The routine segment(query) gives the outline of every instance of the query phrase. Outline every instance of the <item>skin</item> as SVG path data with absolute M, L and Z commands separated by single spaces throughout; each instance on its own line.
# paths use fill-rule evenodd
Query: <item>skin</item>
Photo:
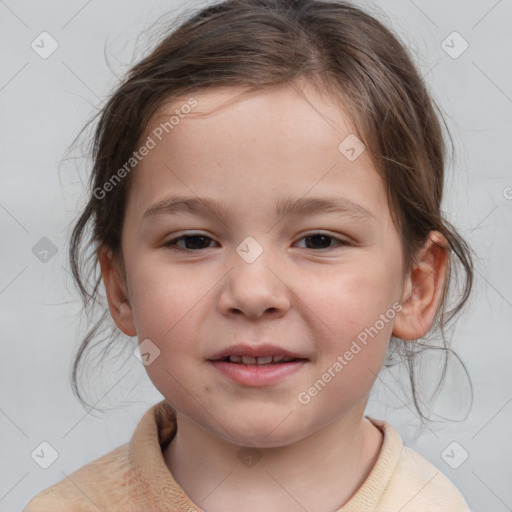
M 145 370 L 156 387 L 177 411 L 177 435 L 162 455 L 173 475 L 193 502 L 210 512 L 334 510 L 344 505 L 363 483 L 378 458 L 383 434 L 363 416 L 369 393 L 384 360 L 391 333 L 404 340 L 420 338 L 431 326 L 439 303 L 448 258 L 441 233 L 433 232 L 417 256 L 417 265 L 404 276 L 399 236 L 391 217 L 382 180 L 374 168 L 367 150 L 351 162 L 337 148 L 354 131 L 344 110 L 307 85 L 302 88 L 308 102 L 291 87 L 237 98 L 238 90 L 222 89 L 194 95 L 199 104 L 141 162 L 133 175 L 122 234 L 123 268 L 107 247 L 100 253 L 100 264 L 112 318 L 125 334 L 151 340 L 161 353 Z M 237 343 L 259 343 L 263 340 L 306 354 L 309 362 L 298 372 L 269 387 L 246 387 L 225 378 L 206 359 L 215 352 Z M 370 210 L 376 219 L 365 222 L 337 212 L 275 218 L 274 203 L 281 198 L 333 196 L 348 198 Z M 307 405 L 296 400 L 299 393 L 308 390 L 366 328 L 372 326 L 396 302 L 403 308 Z M 161 199 L 180 194 L 223 200 L 233 212 L 228 216 L 187 214 L 157 216 L 143 221 L 144 211 Z M 253 263 L 247 263 L 235 250 L 248 235 L 254 238 L 264 251 Z M 210 238 L 179 243 L 188 253 L 174 252 L 164 244 L 190 231 Z M 154 117 L 145 137 L 187 99 L 182 102 L 166 103 Z M 242 446 L 255 447 L 262 458 L 249 468 L 236 457 Z M 313 229 L 335 238 L 316 241 L 306 238 Z

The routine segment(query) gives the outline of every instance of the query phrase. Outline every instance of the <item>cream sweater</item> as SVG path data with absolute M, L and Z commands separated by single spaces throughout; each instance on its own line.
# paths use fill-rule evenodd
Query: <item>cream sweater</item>
M 141 419 L 130 441 L 89 463 L 34 497 L 25 507 L 23 512 L 157 512 L 199 512 L 203 510 L 192 502 L 174 479 L 163 458 L 162 450 L 170 443 L 176 432 L 176 415 L 169 403 L 163 400 L 150 408 Z M 387 422 L 366 417 L 383 432 L 383 443 L 377 461 L 367 478 L 353 497 L 335 512 L 469 512 L 468 506 L 457 488 L 432 464 L 409 447 L 405 446 L 396 430 Z

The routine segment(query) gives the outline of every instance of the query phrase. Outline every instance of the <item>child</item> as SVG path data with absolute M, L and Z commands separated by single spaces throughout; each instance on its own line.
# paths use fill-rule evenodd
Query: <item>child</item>
M 308 0 L 229 0 L 203 9 L 164 39 L 150 55 L 135 66 L 104 108 L 95 134 L 90 199 L 72 234 L 70 253 L 73 272 L 86 303 L 96 300 L 99 281 L 90 293 L 79 261 L 87 226 L 91 223 L 94 261 L 99 263 L 112 318 L 122 333 L 139 338 L 141 359 L 152 382 L 165 398 L 145 413 L 130 441 L 83 467 L 31 499 L 24 512 L 93 511 L 323 512 L 340 511 L 460 512 L 470 510 L 460 492 L 434 465 L 405 445 L 390 423 L 363 415 L 371 389 L 392 343 L 410 350 L 438 321 L 441 328 L 464 306 L 472 286 L 471 250 L 441 214 L 445 147 L 441 127 L 425 85 L 401 43 L 383 24 L 349 3 Z M 445 313 L 454 253 L 467 273 L 464 293 L 456 308 Z M 73 371 L 93 336 L 98 325 L 83 342 Z

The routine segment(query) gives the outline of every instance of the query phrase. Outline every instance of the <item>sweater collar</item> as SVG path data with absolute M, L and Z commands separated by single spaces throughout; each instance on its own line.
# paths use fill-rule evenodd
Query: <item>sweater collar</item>
M 202 510 L 190 500 L 181 487 L 175 480 L 164 460 L 163 451 L 175 436 L 177 429 L 176 412 L 165 399 L 153 406 L 145 413 L 137 426 L 129 443 L 130 470 L 128 479 L 133 502 L 143 511 L 154 509 L 163 512 L 198 512 Z M 400 459 L 403 443 L 398 433 L 389 423 L 366 416 L 384 434 L 380 453 L 374 466 L 366 479 L 351 499 L 335 512 L 357 512 L 363 510 L 373 510 L 384 492 Z

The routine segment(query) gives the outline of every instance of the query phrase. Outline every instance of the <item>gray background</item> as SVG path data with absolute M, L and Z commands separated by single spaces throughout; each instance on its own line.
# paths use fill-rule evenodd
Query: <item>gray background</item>
M 72 394 L 69 383 L 72 360 L 87 321 L 80 321 L 80 303 L 71 283 L 66 257 L 68 229 L 84 199 L 83 188 L 87 175 L 87 161 L 75 152 L 72 158 L 62 160 L 74 137 L 117 84 L 118 80 L 146 49 L 147 36 L 137 37 L 167 11 L 180 12 L 185 2 L 118 0 L 62 1 L 0 0 L 1 67 L 0 82 L 0 226 L 2 235 L 0 277 L 1 380 L 0 397 L 0 512 L 20 510 L 35 494 L 128 440 L 144 412 L 163 397 L 153 386 L 137 358 L 125 358 L 106 367 L 106 378 L 97 382 L 97 407 L 112 409 L 105 414 L 87 414 Z M 452 345 L 467 366 L 474 386 L 474 402 L 470 414 L 464 419 L 467 403 L 464 375 L 455 361 L 449 368 L 450 378 L 435 411 L 464 421 L 438 423 L 421 430 L 405 389 L 396 382 L 406 374 L 395 370 L 380 375 L 366 413 L 392 423 L 406 443 L 432 462 L 456 484 L 474 511 L 512 511 L 511 371 L 512 277 L 510 270 L 512 236 L 512 95 L 511 54 L 512 0 L 449 1 L 383 0 L 356 4 L 379 7 L 385 14 L 380 18 L 392 27 L 413 51 L 418 64 L 446 118 L 456 146 L 456 159 L 449 167 L 444 212 L 477 252 L 475 290 L 472 301 L 453 329 Z M 30 456 L 43 440 L 53 445 L 59 456 L 47 470 L 40 467 Z M 44 60 L 30 45 L 45 30 L 59 43 L 56 51 Z M 441 44 L 456 30 L 470 46 L 458 58 L 448 55 Z M 46 236 L 58 252 L 37 257 L 40 240 Z M 454 51 L 460 49 L 461 41 L 454 40 Z M 430 380 L 428 371 L 423 377 L 426 386 Z M 196 1 L 186 7 L 205 5 Z

